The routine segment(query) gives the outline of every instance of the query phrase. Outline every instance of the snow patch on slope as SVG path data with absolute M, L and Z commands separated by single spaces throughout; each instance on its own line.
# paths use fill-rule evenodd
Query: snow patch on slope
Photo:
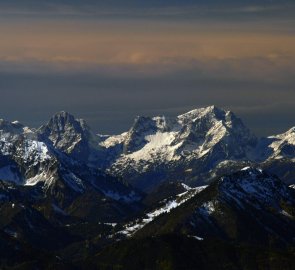
M 122 143 L 123 143 L 126 138 L 128 134 L 128 132 L 125 132 L 119 135 L 109 136 L 107 136 L 109 137 L 104 140 L 104 141 L 100 143 L 100 146 L 107 148 L 110 148 Z M 100 136 L 101 138 L 101 135 Z
M 55 179 L 56 178 L 52 175 L 50 175 L 43 171 L 39 174 L 37 174 L 33 177 L 26 179 L 25 184 L 27 186 L 33 186 L 40 182 L 44 182 L 45 184 L 45 186 L 50 186 L 53 182 Z
M 192 188 L 188 190 L 183 193 L 177 195 L 177 197 L 173 200 L 168 201 L 165 205 L 159 208 L 158 208 L 151 212 L 147 213 L 145 217 L 141 219 L 131 223 L 125 225 L 125 229 L 117 233 L 122 234 L 128 236 L 132 236 L 135 232 L 142 228 L 146 225 L 152 221 L 161 214 L 168 213 L 173 209 L 179 206 L 185 202 L 190 199 L 198 193 L 205 189 L 208 186 L 200 186 L 202 187 Z
M 28 140 L 25 145 L 23 157 L 25 161 L 30 161 L 28 160 L 34 159 L 35 161 L 35 163 L 40 162 L 45 162 L 43 161 L 48 160 L 52 157 L 49 154 L 49 152 L 47 147 L 45 143 L 37 141 Z
M 133 153 L 126 155 L 126 158 L 128 158 L 132 159 L 136 161 L 144 160 L 147 161 L 151 159 L 153 159 L 154 153 L 159 154 L 163 156 L 168 160 L 169 160 L 173 159 L 174 155 L 174 150 L 177 149 L 177 145 L 169 148 L 170 145 L 174 140 L 177 134 L 176 132 L 168 132 L 160 133 L 162 132 L 158 132 L 155 134 L 145 136 L 145 139 L 147 142 L 143 148 Z

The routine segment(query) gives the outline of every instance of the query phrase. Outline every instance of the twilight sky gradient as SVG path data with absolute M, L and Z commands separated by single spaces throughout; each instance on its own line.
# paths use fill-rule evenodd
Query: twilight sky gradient
M 93 130 L 99 133 L 118 133 L 128 129 L 136 115 L 176 115 L 197 107 L 213 104 L 234 111 L 257 135 L 269 135 L 273 133 L 282 132 L 295 125 L 295 1 L 273 0 L 168 0 L 125 0 L 70 0 L 51 1 L 39 0 L 0 0 L 0 118 L 11 120 L 17 119 L 31 126 L 39 126 L 58 110 L 66 110 L 81 118 L 86 119 Z

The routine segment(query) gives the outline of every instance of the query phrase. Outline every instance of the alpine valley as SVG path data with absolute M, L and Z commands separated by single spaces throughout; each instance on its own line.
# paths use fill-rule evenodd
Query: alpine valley
M 282 134 L 261 138 L 256 137 L 234 113 L 212 106 L 196 109 L 176 117 L 137 117 L 129 130 L 119 135 L 107 135 L 95 134 L 83 119 L 78 119 L 66 112 L 58 112 L 47 123 L 36 129 L 25 126 L 17 121 L 11 122 L 0 120 L 0 269 L 295 269 L 295 126 Z

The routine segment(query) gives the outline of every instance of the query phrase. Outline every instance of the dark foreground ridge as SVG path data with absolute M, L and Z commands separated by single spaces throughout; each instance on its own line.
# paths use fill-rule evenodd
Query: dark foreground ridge
M 212 184 L 197 191 L 184 185 L 186 189 L 179 194 L 173 194 L 161 202 L 145 205 L 145 210 L 133 221 L 117 221 L 116 223 L 100 222 L 71 215 L 54 206 L 53 209 L 44 200 L 37 201 L 29 196 L 32 190 L 2 183 L 1 189 L 3 196 L 7 196 L 6 202 L 1 203 L 0 216 L 1 236 L 0 255 L 2 268 L 27 269 L 183 269 L 239 269 L 294 269 L 295 241 L 295 193 L 293 188 L 289 187 L 274 176 L 256 169 L 246 168 L 233 174 L 216 179 Z M 148 222 L 141 224 L 140 215 L 146 220 L 155 212 L 160 212 L 159 216 L 155 214 Z M 143 225 L 126 235 L 127 228 L 137 224 Z M 161 211 L 171 202 L 175 202 L 174 207 L 166 211 Z M 88 203 L 84 199 L 80 203 Z M 33 194 L 38 195 L 37 189 Z M 91 216 L 98 213 L 93 212 Z

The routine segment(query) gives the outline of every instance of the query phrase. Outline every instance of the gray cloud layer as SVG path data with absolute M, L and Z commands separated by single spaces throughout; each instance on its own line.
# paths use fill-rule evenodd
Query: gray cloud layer
M 185 0 L 158 1 L 112 0 L 99 1 L 65 0 L 61 1 L 23 0 L 2 0 L 0 4 L 0 118 L 11 120 L 17 119 L 29 125 L 36 127 L 47 121 L 52 114 L 60 110 L 66 110 L 88 121 L 95 131 L 101 133 L 118 133 L 128 129 L 136 115 L 176 115 L 197 107 L 214 104 L 234 111 L 242 118 L 249 127 L 259 135 L 267 135 L 284 131 L 295 124 L 295 40 L 294 36 L 295 8 L 293 1 L 241 0 L 209 1 Z

